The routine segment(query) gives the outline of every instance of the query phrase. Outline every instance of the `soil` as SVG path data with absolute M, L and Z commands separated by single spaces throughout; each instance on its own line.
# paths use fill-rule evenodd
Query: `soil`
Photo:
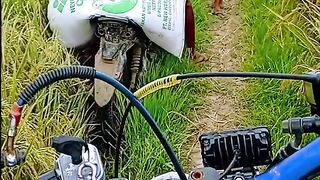
M 209 96 L 204 97 L 204 104 L 196 108 L 194 114 L 193 121 L 197 125 L 193 127 L 194 137 L 191 141 L 192 142 L 191 149 L 189 153 L 189 157 L 192 168 L 203 167 L 200 149 L 200 145 L 198 141 L 198 138 L 201 134 L 214 131 L 221 131 L 231 129 L 238 127 L 241 115 L 239 110 L 241 106 L 238 92 L 240 92 L 243 87 L 243 82 L 236 79 L 220 79 L 211 81 L 214 85 L 214 89 L 210 90 Z M 220 71 L 227 72 L 239 70 L 240 65 L 243 59 L 243 55 L 241 53 L 241 43 L 239 43 L 242 32 L 242 22 L 239 13 L 239 0 L 230 0 L 225 2 L 224 3 L 224 7 L 222 14 L 212 15 L 217 21 L 212 26 L 213 39 L 210 43 L 211 49 L 207 49 L 205 53 L 208 58 L 208 60 L 202 63 L 207 66 L 210 71 Z

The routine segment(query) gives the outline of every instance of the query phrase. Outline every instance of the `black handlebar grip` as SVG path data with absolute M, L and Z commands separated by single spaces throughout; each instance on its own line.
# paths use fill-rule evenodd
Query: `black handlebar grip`
M 285 133 L 293 134 L 312 133 L 316 133 L 320 134 L 320 117 L 316 115 L 310 117 L 306 117 L 300 118 L 301 117 L 296 118 L 292 118 L 288 120 L 283 121 L 282 125 L 284 134 Z

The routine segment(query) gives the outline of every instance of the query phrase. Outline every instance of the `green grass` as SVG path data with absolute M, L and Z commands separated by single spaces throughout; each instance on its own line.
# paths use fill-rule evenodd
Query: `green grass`
M 185 147 L 188 143 L 187 139 L 189 136 L 190 121 L 186 120 L 183 116 L 188 116 L 192 107 L 200 103 L 200 99 L 197 95 L 205 93 L 208 86 L 201 82 L 184 83 L 176 87 L 162 90 L 145 98 L 143 103 L 153 116 L 168 140 L 174 149 L 183 165 L 185 170 L 190 170 L 187 161 L 187 153 Z M 138 112 L 134 110 L 133 118 L 129 118 L 129 122 L 126 131 L 126 137 L 129 148 L 126 153 L 128 157 L 128 161 L 122 165 L 121 176 L 133 179 L 149 179 L 160 174 L 170 171 L 174 171 L 173 165 L 167 155 L 160 143 L 148 125 Z M 170 55 L 165 55 L 158 63 L 152 65 L 151 70 L 146 74 L 143 85 L 158 78 L 177 73 L 195 72 L 203 68 L 196 68 L 187 57 L 180 60 Z M 210 37 L 210 33 L 206 32 L 208 28 L 211 19 L 207 16 L 209 8 L 202 8 L 207 6 L 207 2 L 195 0 L 193 2 L 196 13 L 197 25 L 197 45 L 200 50 L 206 49 L 206 42 Z
M 245 29 L 246 41 L 244 42 L 250 53 L 247 60 L 243 65 L 243 70 L 248 71 L 286 73 L 302 73 L 308 71 L 308 68 L 319 67 L 319 61 L 315 61 L 320 57 L 317 53 L 317 44 L 311 40 L 316 37 L 307 32 L 306 20 L 297 16 L 305 13 L 300 9 L 302 5 L 301 1 L 281 1 L 273 0 L 269 1 L 259 0 L 247 0 L 241 2 L 242 14 L 245 20 Z M 274 80 L 257 80 L 248 82 L 248 86 L 243 94 L 246 102 L 246 109 L 249 109 L 243 124 L 249 126 L 258 125 L 267 125 L 272 131 L 274 153 L 288 141 L 288 136 L 282 133 L 281 122 L 289 118 L 309 115 L 309 106 L 304 100 L 301 94 L 301 83 L 297 82 L 291 83 Z
M 5 140 L 8 123 L 7 115 L 10 110 L 12 104 L 16 101 L 21 90 L 41 74 L 57 67 L 78 64 L 73 59 L 54 37 L 47 39 L 45 36 L 47 27 L 43 18 L 46 10 L 47 1 L 29 0 L 31 1 L 4 1 L 2 12 L 4 16 L 3 33 L 4 37 L 4 59 L 2 60 L 1 109 L 3 119 L 1 123 L 2 127 L 1 140 Z M 23 165 L 12 169 L 6 169 L 2 172 L 1 179 L 34 179 L 43 173 L 53 168 L 55 158 L 57 154 L 50 147 L 51 137 L 61 135 L 70 135 L 84 137 L 84 119 L 86 112 L 85 103 L 89 95 L 88 90 L 78 79 L 61 83 L 56 83 L 38 94 L 36 99 L 27 106 L 17 137 L 18 148 L 23 149 L 29 148 L 27 160 Z M 187 115 L 193 105 L 200 102 L 196 94 L 204 92 L 205 88 L 201 88 L 198 83 L 186 83 L 178 87 L 161 91 L 145 99 L 144 103 L 153 115 L 178 154 L 179 159 L 186 160 L 183 146 L 186 142 L 187 134 L 190 123 L 173 112 L 178 112 Z M 173 169 L 172 165 L 164 151 L 146 123 L 135 111 L 134 118 L 130 119 L 127 131 L 130 159 L 123 169 L 121 174 L 132 179 L 147 179 L 153 176 Z M 152 69 L 146 76 L 144 83 L 169 74 L 188 72 L 197 70 L 186 57 L 180 60 L 170 55 L 163 55 L 158 63 L 152 65 Z M 210 35 L 206 31 L 209 20 L 207 16 L 207 3 L 199 0 L 193 0 L 194 5 L 197 12 L 197 44 L 200 51 L 206 48 L 205 44 Z
M 126 132 L 126 136 L 129 149 L 127 153 L 129 157 L 129 161 L 125 164 L 122 170 L 123 177 L 129 177 L 132 179 L 149 179 L 153 176 L 167 171 L 172 170 L 172 165 L 160 143 L 151 130 L 149 126 L 137 111 L 133 111 L 133 117 L 129 121 Z M 173 113 L 173 112 L 188 113 L 190 106 L 191 108 L 196 101 L 194 94 L 196 88 L 194 83 L 190 83 L 185 86 L 162 90 L 142 100 L 144 104 L 156 120 L 158 124 L 178 154 L 180 158 L 184 159 L 182 146 L 185 142 L 186 133 L 189 122 Z M 177 59 L 172 57 L 167 57 L 166 60 L 158 64 L 153 67 L 154 71 L 149 73 L 145 82 L 149 82 L 163 76 L 175 73 L 181 73 L 184 69 L 195 70 L 191 64 L 185 63 L 177 63 Z M 167 67 L 161 71 L 157 71 L 157 69 L 162 69 L 163 67 Z

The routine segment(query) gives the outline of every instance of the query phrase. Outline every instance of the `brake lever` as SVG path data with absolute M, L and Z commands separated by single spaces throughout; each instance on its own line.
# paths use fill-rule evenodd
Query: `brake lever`
M 82 161 L 82 148 L 85 147 L 85 152 L 87 152 L 89 150 L 88 145 L 86 142 L 81 139 L 76 137 L 64 136 L 60 136 L 58 137 L 54 137 L 53 140 L 52 146 L 57 152 L 65 154 L 71 156 L 73 165 L 77 165 L 80 164 Z

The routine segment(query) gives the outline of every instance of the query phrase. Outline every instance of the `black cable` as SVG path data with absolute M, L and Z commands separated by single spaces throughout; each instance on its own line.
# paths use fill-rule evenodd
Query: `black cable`
M 126 122 L 126 120 L 131 110 L 132 105 L 133 104 L 129 103 L 124 112 L 124 114 L 121 120 L 120 128 L 118 134 L 116 146 L 115 162 L 114 167 L 114 177 L 117 178 L 118 178 L 119 170 L 119 166 L 120 152 L 120 148 L 122 140 L 122 137 L 124 129 Z
M 173 165 L 181 180 L 187 180 L 187 179 L 183 171 L 183 169 L 176 156 L 172 148 L 169 144 L 167 140 L 164 136 L 161 130 L 153 118 L 148 111 L 142 104 L 135 96 L 132 92 L 131 92 L 122 84 L 113 78 L 112 78 L 101 72 L 97 71 L 95 79 L 96 78 L 105 82 L 113 86 L 114 87 L 127 97 L 130 101 L 138 110 L 148 123 L 151 128 L 159 140 L 169 157 Z
M 60 68 L 49 72 L 43 75 L 27 87 L 22 93 L 19 97 L 18 101 L 18 105 L 22 106 L 28 103 L 36 94 L 39 91 L 43 88 L 50 85 L 55 82 L 62 80 L 74 78 L 85 78 L 89 79 L 94 78 L 101 80 L 111 85 L 118 90 L 129 99 L 131 103 L 135 106 L 148 123 L 160 142 L 167 153 L 177 172 L 181 180 L 187 180 L 182 167 L 177 158 L 172 148 L 169 144 L 167 140 L 164 136 L 161 130 L 153 118 L 148 111 L 142 104 L 135 96 L 135 95 L 122 84 L 118 81 L 111 77 L 110 77 L 103 73 L 98 71 L 91 67 L 79 66 L 70 66 L 68 67 Z
M 123 135 L 126 122 L 127 118 L 129 114 L 129 112 L 132 116 L 131 111 L 132 105 L 130 101 L 126 108 L 124 112 L 123 116 L 121 120 L 120 128 L 118 134 L 116 145 L 115 161 L 114 170 L 114 177 L 117 178 L 119 177 L 120 154 L 120 150 L 122 141 L 122 135 Z M 135 87 L 131 89 L 129 88 L 132 92 L 136 91 L 138 89 Z M 138 75 L 135 80 L 138 81 Z
M 220 180 L 222 180 L 224 176 L 226 176 L 232 168 L 236 162 L 236 161 L 238 157 L 238 153 L 236 151 L 234 155 L 234 156 L 228 167 L 226 169 L 222 174 L 220 177 Z
M 162 133 L 160 129 L 150 114 L 141 103 L 126 87 L 116 80 L 100 72 L 97 72 L 94 68 L 82 66 L 72 66 L 54 70 L 48 73 L 43 75 L 32 84 L 27 87 L 22 93 L 17 103 L 21 106 L 27 103 L 31 100 L 36 93 L 43 88 L 57 81 L 66 79 L 75 78 L 89 78 L 87 79 L 95 78 L 99 79 L 113 86 L 124 94 L 139 111 L 149 124 L 152 129 L 160 141 L 166 151 L 172 162 L 181 180 L 186 180 L 186 177 L 180 164 L 173 150 Z M 268 73 L 246 72 L 210 72 L 206 73 L 192 73 L 188 74 L 180 75 L 176 78 L 179 80 L 195 78 L 218 77 L 240 77 L 247 78 L 245 77 L 266 78 L 288 79 L 297 80 L 303 80 L 308 82 L 312 82 L 316 81 L 315 76 L 307 75 L 298 75 L 286 74 Z M 232 167 L 234 162 L 232 161 L 228 168 L 226 170 L 224 174 L 228 172 Z
M 295 147 L 299 147 L 301 145 L 302 141 L 302 137 L 303 139 L 302 134 L 303 133 L 297 133 L 296 135 L 295 133 L 295 138 L 293 142 L 292 142 Z
M 179 75 L 177 78 L 177 80 L 182 80 L 186 79 L 199 78 L 218 77 L 223 77 L 242 78 L 269 78 L 282 79 L 301 80 L 309 82 L 312 82 L 316 80 L 316 76 L 308 75 L 290 74 L 270 73 L 250 72 L 207 72 L 203 73 L 202 72 L 198 73 L 191 73 Z
M 60 68 L 50 71 L 47 73 L 42 75 L 36 80 L 31 84 L 28 85 L 22 92 L 19 97 L 18 104 L 19 106 L 23 106 L 23 105 L 28 103 L 36 94 L 39 91 L 45 87 L 49 86 L 55 82 L 66 79 L 77 78 L 93 79 L 95 77 L 96 71 L 95 69 L 90 67 L 84 66 L 67 66 L 69 67 L 64 67 Z

